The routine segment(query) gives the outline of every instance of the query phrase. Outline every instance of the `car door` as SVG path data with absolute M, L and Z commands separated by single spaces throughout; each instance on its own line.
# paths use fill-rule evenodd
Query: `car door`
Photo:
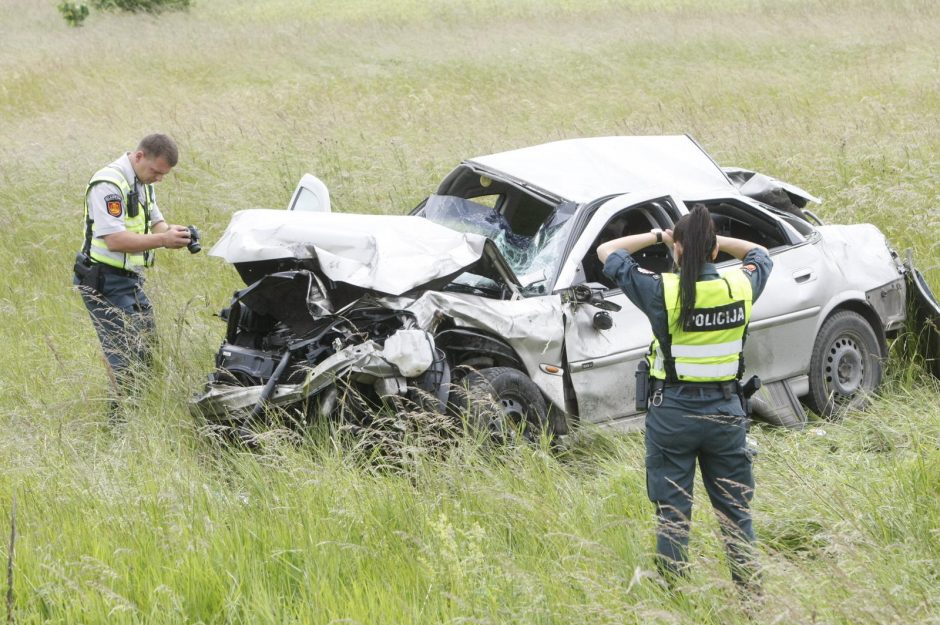
M 288 204 L 288 210 L 315 212 L 331 212 L 331 208 L 329 192 L 327 186 L 319 178 L 308 173 L 303 176 L 299 182 Z
M 612 422 L 638 415 L 635 405 L 635 368 L 645 354 L 652 340 L 651 327 L 645 315 L 628 300 L 621 290 L 600 272 L 601 267 L 596 255 L 596 247 L 600 242 L 627 235 L 648 231 L 655 227 L 670 228 L 684 208 L 676 199 L 660 194 L 629 194 L 611 199 L 599 207 L 590 218 L 569 253 L 556 282 L 556 292 L 579 284 L 592 287 L 603 293 L 605 300 L 621 306 L 617 311 L 605 311 L 591 304 L 570 300 L 563 304 L 565 323 L 565 344 L 567 368 L 577 401 L 581 421 L 596 423 Z M 649 247 L 640 262 L 651 270 L 667 270 L 671 264 L 671 257 L 665 245 Z
M 783 217 L 746 198 L 727 198 L 702 202 L 710 210 L 717 233 L 759 243 L 767 248 L 774 263 L 768 282 L 753 309 L 744 351 L 747 375 L 756 374 L 766 383 L 803 376 L 808 370 L 819 319 L 830 290 L 838 286 L 831 283 L 827 262 L 818 248 L 819 236 L 810 225 L 788 216 Z M 718 269 L 720 273 L 739 270 L 742 264 L 740 260 L 719 257 Z M 798 384 L 795 390 L 802 391 L 804 385 Z

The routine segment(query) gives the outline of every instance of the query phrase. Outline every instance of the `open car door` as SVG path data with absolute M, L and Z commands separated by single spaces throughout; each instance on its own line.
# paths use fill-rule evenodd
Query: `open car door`
M 310 174 L 305 174 L 301 179 L 296 188 L 292 196 L 288 205 L 288 210 L 312 212 L 331 212 L 330 198 L 328 189 L 324 183 L 318 178 Z

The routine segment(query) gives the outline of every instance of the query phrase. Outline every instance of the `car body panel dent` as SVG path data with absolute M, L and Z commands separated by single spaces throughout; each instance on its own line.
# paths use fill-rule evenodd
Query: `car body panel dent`
M 774 201 L 775 197 L 781 193 L 785 193 L 788 201 L 796 208 L 803 208 L 807 203 L 811 202 L 819 204 L 822 200 L 796 185 L 782 181 L 767 175 L 750 170 L 736 167 L 722 167 L 724 171 L 742 194 L 782 208 L 779 203 Z
M 433 333 L 442 319 L 450 319 L 456 327 L 476 328 L 502 338 L 515 352 L 525 367 L 525 371 L 536 383 L 550 402 L 560 409 L 564 408 L 564 393 L 561 378 L 541 371 L 540 363 L 552 362 L 563 368 L 562 354 L 564 337 L 560 296 L 548 296 L 511 300 L 499 300 L 469 294 L 429 291 L 415 299 L 385 297 L 378 301 L 384 306 L 413 314 L 418 327 Z
M 817 228 L 826 246 L 820 247 L 834 262 L 834 267 L 844 276 L 846 286 L 859 288 L 864 291 L 872 286 L 885 284 L 892 281 L 903 273 L 903 268 L 897 261 L 883 234 L 873 224 L 855 224 L 853 225 L 828 225 Z
M 232 263 L 251 262 L 284 258 L 317 258 L 323 274 L 330 279 L 390 294 L 397 295 L 435 280 L 453 275 L 478 261 L 489 246 L 491 255 L 495 249 L 484 236 L 467 233 L 460 233 L 418 217 L 252 209 L 235 213 L 226 231 L 209 253 Z
M 876 314 L 884 331 L 890 331 L 899 328 L 907 317 L 907 284 L 903 277 L 908 271 L 900 261 L 878 228 L 870 224 L 820 226 L 818 230 L 825 244 L 819 247 L 830 260 L 833 276 L 828 287 L 834 295 L 820 317 L 820 325 L 833 309 L 847 301 L 857 301 Z M 841 275 L 842 280 L 836 281 L 836 275 Z
M 871 309 L 877 314 L 886 332 L 894 331 L 903 325 L 907 316 L 906 311 L 907 288 L 905 277 L 900 277 L 883 285 L 871 289 L 865 293 L 866 300 Z

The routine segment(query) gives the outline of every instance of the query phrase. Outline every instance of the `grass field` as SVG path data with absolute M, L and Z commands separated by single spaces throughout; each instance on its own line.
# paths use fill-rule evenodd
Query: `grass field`
M 0 0 L 0 344 L 5 355 L 0 386 L 0 564 L 9 562 L 10 521 L 16 501 L 13 602 L 0 609 L 17 623 L 940 623 L 940 388 L 919 369 L 894 356 L 882 396 L 865 412 L 800 433 L 758 428 L 756 523 L 765 575 L 765 599 L 750 606 L 739 601 L 725 568 L 716 525 L 700 486 L 693 535 L 694 574 L 678 596 L 667 592 L 652 578 L 653 514 L 644 489 L 642 437 L 584 431 L 562 455 L 538 447 L 487 449 L 469 440 L 443 453 L 409 440 L 381 463 L 351 441 L 335 441 L 321 428 L 299 444 L 275 432 L 257 454 L 220 448 L 188 414 L 185 402 L 209 369 L 224 328 L 214 316 L 239 284 L 233 269 L 205 255 L 163 252 L 147 283 L 160 320 L 160 374 L 117 432 L 105 427 L 106 380 L 93 331 L 68 275 L 81 239 L 81 196 L 90 174 L 152 131 L 168 132 L 181 143 L 181 163 L 156 192 L 170 221 L 201 226 L 207 248 L 239 208 L 284 207 L 299 176 L 309 170 L 328 183 L 336 211 L 405 213 L 462 158 L 571 136 L 690 133 L 722 164 L 753 168 L 803 186 L 826 200 L 818 212 L 830 222 L 872 221 L 898 249 L 910 248 L 937 293 L 940 288 L 940 6 L 924 1 L 539 0 L 359 0 L 197 0 L 191 12 L 154 17 L 93 14 L 82 28 L 68 29 L 51 0 Z

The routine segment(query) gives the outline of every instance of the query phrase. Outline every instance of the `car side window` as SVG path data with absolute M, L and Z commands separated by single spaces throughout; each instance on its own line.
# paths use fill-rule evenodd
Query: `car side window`
M 672 223 L 670 215 L 673 211 L 660 200 L 628 208 L 611 217 L 601 231 L 582 260 L 583 282 L 594 282 L 602 284 L 610 289 L 619 288 L 603 272 L 603 267 L 596 255 L 596 249 L 601 243 L 625 236 L 647 232 L 655 228 L 670 228 Z M 673 263 L 671 254 L 665 244 L 657 244 L 639 251 L 633 255 L 642 268 L 658 273 L 668 272 L 672 269 Z
M 713 200 L 701 202 L 690 202 L 686 204 L 691 208 L 697 204 L 702 204 L 709 210 L 718 235 L 742 239 L 760 244 L 769 250 L 781 249 L 801 241 L 801 235 L 791 228 L 785 227 L 783 223 L 772 215 L 750 205 L 733 200 Z M 734 260 L 730 255 L 723 252 L 717 258 L 718 263 Z

